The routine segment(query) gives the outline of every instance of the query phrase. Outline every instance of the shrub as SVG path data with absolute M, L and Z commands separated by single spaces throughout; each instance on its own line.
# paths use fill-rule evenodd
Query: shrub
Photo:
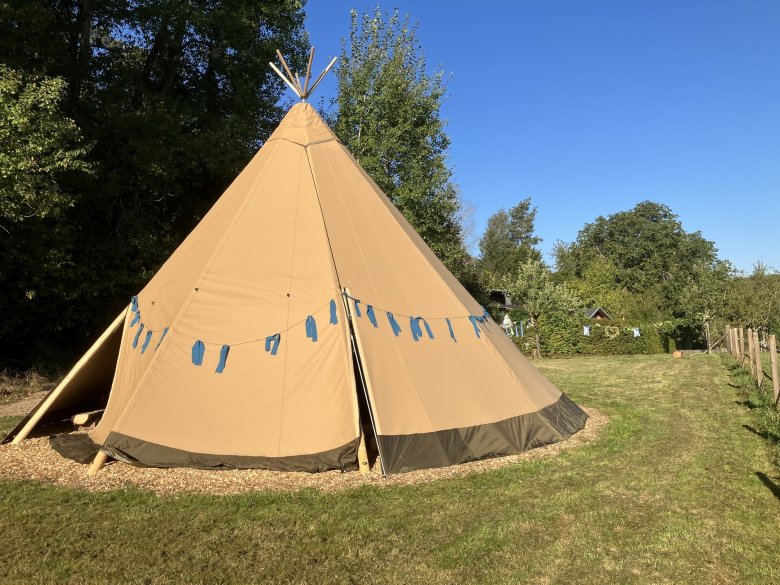
M 596 355 L 647 354 L 664 353 L 667 347 L 674 347 L 674 341 L 666 334 L 664 324 L 624 322 L 618 320 L 604 321 L 591 320 L 579 315 L 559 314 L 547 315 L 539 320 L 542 352 L 544 356 Z M 533 329 L 526 324 L 524 337 L 513 337 L 515 344 L 524 354 L 531 355 L 533 350 Z M 590 325 L 590 336 L 585 336 L 582 330 L 585 325 Z M 633 327 L 639 327 L 640 337 L 633 337 Z

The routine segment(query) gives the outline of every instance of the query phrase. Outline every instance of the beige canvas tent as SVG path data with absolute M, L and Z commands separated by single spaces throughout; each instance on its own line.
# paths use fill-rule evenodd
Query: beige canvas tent
M 198 225 L 59 386 L 7 439 L 22 440 L 34 427 L 84 410 L 106 407 L 102 418 L 88 436 L 101 452 L 120 461 L 149 466 L 229 467 L 311 471 L 356 468 L 359 442 L 365 433 L 373 434 L 384 473 L 442 466 L 521 451 L 564 439 L 582 428 L 587 415 L 537 371 L 436 257 L 307 102 L 293 106 L 273 134 Z

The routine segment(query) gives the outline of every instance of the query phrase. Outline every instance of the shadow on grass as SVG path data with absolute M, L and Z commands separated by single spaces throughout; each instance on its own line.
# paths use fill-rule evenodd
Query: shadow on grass
M 766 440 L 769 440 L 775 442 L 780 442 L 780 435 L 770 432 L 760 431 L 749 425 L 743 423 L 742 427 L 754 434 Z
M 770 491 L 776 499 L 780 500 L 780 486 L 770 478 L 763 472 L 755 472 L 755 474 L 759 479 Z

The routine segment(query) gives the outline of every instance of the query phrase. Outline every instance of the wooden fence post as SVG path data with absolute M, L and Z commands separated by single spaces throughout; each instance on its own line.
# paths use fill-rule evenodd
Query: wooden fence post
M 750 372 L 751 376 L 755 375 L 755 371 L 754 344 L 754 339 L 752 327 L 747 329 L 748 347 L 748 355 L 750 363 Z
M 738 354 L 737 349 L 737 330 L 734 326 L 730 328 L 731 334 L 731 353 L 736 359 Z
M 738 356 L 740 365 L 744 364 L 745 351 L 744 344 L 744 328 L 740 327 L 738 330 Z
M 773 397 L 776 406 L 780 397 L 780 378 L 778 378 L 778 366 L 776 340 L 776 336 L 773 334 L 769 336 L 769 345 L 771 370 L 773 389 Z
M 763 381 L 764 377 L 763 372 L 763 367 L 761 349 L 758 330 L 754 330 L 754 349 L 756 356 L 756 382 L 759 389 L 761 389 L 763 385 Z

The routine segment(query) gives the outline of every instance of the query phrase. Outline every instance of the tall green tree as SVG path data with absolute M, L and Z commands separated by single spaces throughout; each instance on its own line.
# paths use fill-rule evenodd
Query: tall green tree
M 510 276 L 505 276 L 500 285 L 510 294 L 514 302 L 520 305 L 530 318 L 535 340 L 536 355 L 541 357 L 541 344 L 539 320 L 544 317 L 557 312 L 569 313 L 579 309 L 582 305 L 581 301 L 566 283 L 556 283 L 549 268 L 540 260 L 529 259 L 519 265 L 515 273 Z
M 714 335 L 728 323 L 728 306 L 730 283 L 734 273 L 732 266 L 727 261 L 717 261 L 712 264 L 702 263 L 695 266 L 688 276 L 688 281 L 681 294 L 674 314 L 678 320 L 678 326 L 686 327 L 692 332 L 698 331 L 700 336 L 704 339 L 708 353 L 712 348 L 715 341 Z
M 351 28 L 348 42 L 343 42 L 337 73 L 338 92 L 335 102 L 337 109 L 333 123 L 334 131 L 369 175 L 385 193 L 438 256 L 462 280 L 472 269 L 463 242 L 458 213 L 460 206 L 457 188 L 452 182 L 446 154 L 449 142 L 440 112 L 445 89 L 442 71 L 428 73 L 416 33 L 408 18 L 401 18 L 397 11 L 387 16 L 378 9 L 372 13 L 351 12 Z
M 541 260 L 541 255 L 536 246 L 542 241 L 534 232 L 534 223 L 537 211 L 537 207 L 532 207 L 530 198 L 526 198 L 508 210 L 501 209 L 488 219 L 487 225 L 479 244 L 481 254 L 480 259 L 480 269 L 499 278 L 511 275 L 519 265 L 528 260 Z
M 758 261 L 755 265 L 751 274 L 737 276 L 731 280 L 727 298 L 728 310 L 730 323 L 758 329 L 780 333 L 780 273 L 774 272 L 762 263 Z
M 646 201 L 636 205 L 632 210 L 615 213 L 607 217 L 600 216 L 592 223 L 586 224 L 571 245 L 557 245 L 555 252 L 558 269 L 568 276 L 580 277 L 591 263 L 600 257 L 609 259 L 617 268 L 616 283 L 623 285 L 632 292 L 649 290 L 659 283 L 670 283 L 676 280 L 685 281 L 681 277 L 701 262 L 712 263 L 717 259 L 714 243 L 704 239 L 700 232 L 686 232 L 676 214 L 666 205 Z
M 715 270 L 718 260 L 714 243 L 703 238 L 700 232 L 687 232 L 670 208 L 661 204 L 645 201 L 628 210 L 605 217 L 601 216 L 580 231 L 576 240 L 570 244 L 558 243 L 555 248 L 556 264 L 559 278 L 571 282 L 576 290 L 596 292 L 589 281 L 598 278 L 601 291 L 622 291 L 620 295 L 590 295 L 589 301 L 602 305 L 628 318 L 647 321 L 672 320 L 677 323 L 677 338 L 688 346 L 701 339 L 698 311 L 689 301 L 688 295 L 692 282 L 692 276 L 703 270 Z M 622 304 L 618 307 L 611 307 L 608 302 L 619 298 Z
M 63 116 L 76 122 L 86 143 L 94 146 L 85 159 L 94 168 L 94 177 L 70 176 L 57 181 L 63 201 L 73 202 L 60 217 L 34 227 L 29 221 L 10 230 L 0 260 L 0 303 L 6 312 L 0 333 L 0 360 L 10 358 L 14 364 L 71 359 L 145 282 L 209 208 L 280 120 L 283 82 L 267 67 L 279 47 L 299 69 L 305 62 L 304 4 L 297 0 L 232 0 L 226 3 L 209 0 L 0 0 L 0 61 L 19 73 L 63 79 L 67 94 L 61 105 Z
M 24 75 L 0 64 L 0 229 L 9 233 L 6 225 L 36 218 L 55 216 L 74 203 L 72 197 L 61 188 L 60 183 L 66 173 L 88 173 L 93 170 L 84 160 L 90 146 L 84 144 L 79 130 L 74 121 L 66 117 L 59 107 L 65 96 L 66 85 L 62 79 Z

